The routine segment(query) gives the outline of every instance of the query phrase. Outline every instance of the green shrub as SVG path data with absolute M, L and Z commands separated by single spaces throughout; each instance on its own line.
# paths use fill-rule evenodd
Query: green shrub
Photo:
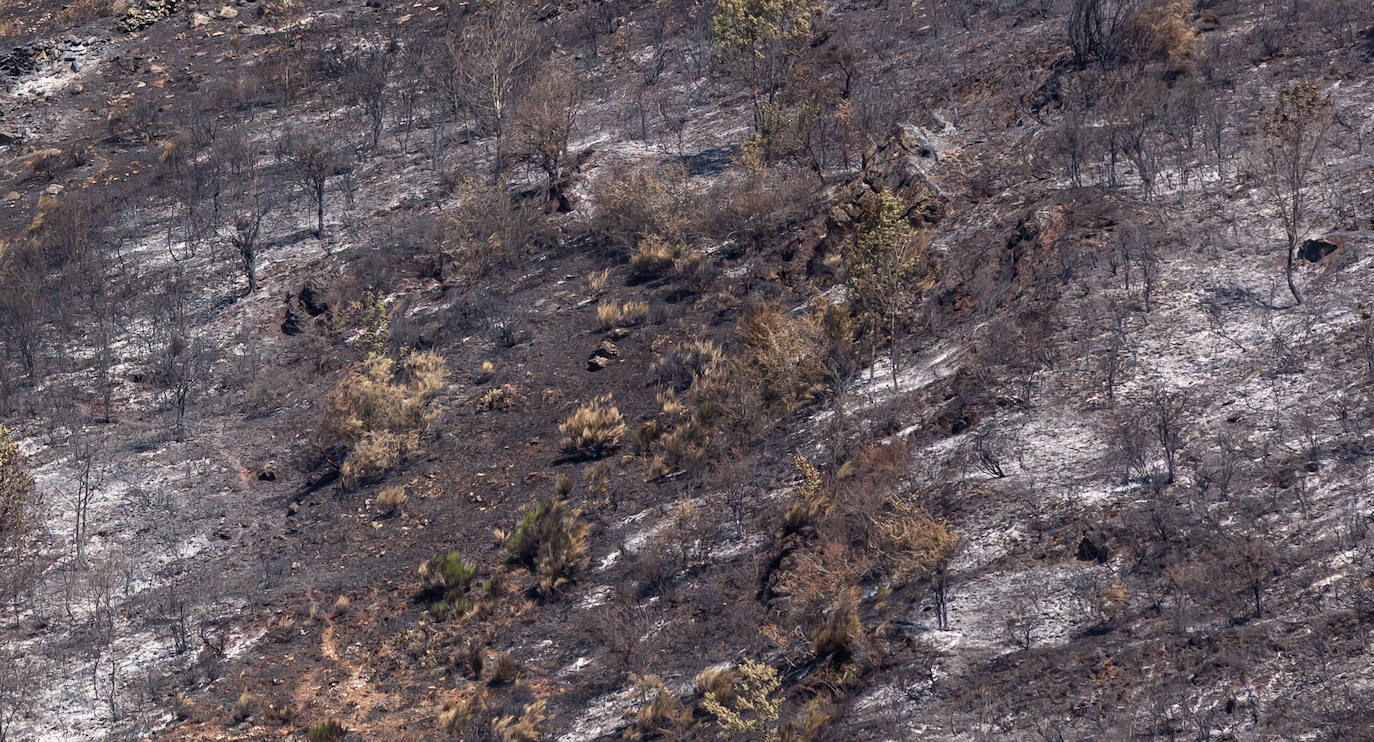
M 5 547 L 17 542 L 21 536 L 27 533 L 33 520 L 32 506 L 33 490 L 33 480 L 27 469 L 24 458 L 18 447 L 11 439 L 8 429 L 0 424 L 0 553 Z
M 465 615 L 473 609 L 473 603 L 465 597 L 469 588 L 479 571 L 478 567 L 474 564 L 464 562 L 458 552 L 450 552 L 437 555 L 420 567 L 420 576 L 428 583 L 444 589 L 444 598 L 430 606 L 429 613 L 436 619 L 441 620 L 448 617 Z
M 517 528 L 506 540 L 505 548 L 509 562 L 524 566 L 539 576 L 540 580 L 537 591 L 541 596 L 550 597 L 579 570 L 587 551 L 586 536 L 589 528 L 561 499 L 549 502 L 539 502 L 526 512 Z
M 327 720 L 312 727 L 308 730 L 307 735 L 309 742 L 340 742 L 348 732 L 337 720 Z

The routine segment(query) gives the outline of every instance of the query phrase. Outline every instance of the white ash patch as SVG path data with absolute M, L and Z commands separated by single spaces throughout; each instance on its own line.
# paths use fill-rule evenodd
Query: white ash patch
M 625 714 L 633 705 L 636 692 L 633 688 L 626 687 L 603 695 L 590 702 L 585 711 L 572 721 L 565 732 L 557 738 L 559 742 L 592 742 L 625 727 Z

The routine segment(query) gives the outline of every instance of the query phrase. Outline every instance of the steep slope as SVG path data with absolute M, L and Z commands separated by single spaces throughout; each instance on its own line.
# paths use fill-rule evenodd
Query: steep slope
M 1369 682 L 1368 442 L 1374 355 L 1369 166 L 1371 10 L 1342 0 L 1274 10 L 1235 3 L 941 2 L 901 8 L 873 5 L 602 3 L 561 5 L 160 1 L 0 8 L 4 209 L 0 219 L 0 402 L 35 480 L 34 528 L 6 550 L 0 730 L 17 738 L 326 739 L 416 739 L 786 738 L 791 739 L 1363 738 Z M 1285 234 L 1282 156 L 1297 151 L 1304 199 Z M 1300 304 L 1284 280 L 1290 235 Z

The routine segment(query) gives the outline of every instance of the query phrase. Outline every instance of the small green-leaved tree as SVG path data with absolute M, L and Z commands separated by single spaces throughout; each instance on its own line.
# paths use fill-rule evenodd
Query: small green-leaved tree
M 719 0 L 712 21 L 712 32 L 722 58 L 750 87 L 754 130 L 761 137 L 768 137 L 769 121 L 777 116 L 779 94 L 792 79 L 799 56 L 808 48 L 816 32 L 819 4 L 814 0 Z
M 782 699 L 778 693 L 780 681 L 776 670 L 767 664 L 746 659 L 739 667 L 739 678 L 734 689 L 734 696 L 728 704 L 722 703 L 715 692 L 707 691 L 703 701 L 703 707 L 714 716 L 718 727 L 718 734 L 721 739 L 732 739 L 742 736 L 753 742 L 770 742 L 778 738 L 778 721 Z
M 938 276 L 939 266 L 929 250 L 930 240 L 926 232 L 913 228 L 906 216 L 907 205 L 890 191 L 879 193 L 878 200 L 860 231 L 857 239 L 844 256 L 843 271 L 852 314 L 858 319 L 860 332 L 869 340 L 871 362 L 876 360 L 876 348 L 884 339 L 889 343 L 893 387 L 897 386 L 898 370 L 897 346 L 900 334 L 914 317 L 920 295 L 932 285 Z
M 389 307 L 383 297 L 369 289 L 365 292 L 361 307 L 365 326 L 358 340 L 358 346 L 365 358 L 386 356 L 390 340 Z
M 0 424 L 0 553 L 15 544 L 27 530 L 32 521 L 33 478 L 28 471 L 22 454 L 12 439 L 7 428 Z

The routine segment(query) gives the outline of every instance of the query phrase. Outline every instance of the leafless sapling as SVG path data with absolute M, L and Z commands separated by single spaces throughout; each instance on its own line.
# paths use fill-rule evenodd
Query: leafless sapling
M 1262 191 L 1276 211 L 1286 240 L 1285 277 L 1295 305 L 1302 304 L 1302 297 L 1294 278 L 1294 268 L 1299 246 L 1310 230 L 1313 214 L 1312 182 L 1328 145 L 1332 106 L 1329 97 L 1321 93 L 1315 83 L 1304 81 L 1291 84 L 1279 90 L 1274 104 L 1263 120 L 1263 141 L 1259 157 Z

